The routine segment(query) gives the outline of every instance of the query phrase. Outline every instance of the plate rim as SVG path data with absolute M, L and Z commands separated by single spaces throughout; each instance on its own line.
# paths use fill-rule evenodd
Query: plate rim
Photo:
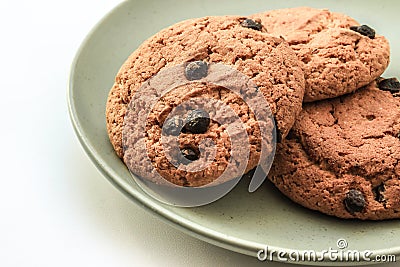
M 120 178 L 113 169 L 108 166 L 106 162 L 102 162 L 97 152 L 91 144 L 89 139 L 82 128 L 75 105 L 73 94 L 74 90 L 74 78 L 76 75 L 76 67 L 82 53 L 93 35 L 113 13 L 127 4 L 130 0 L 124 0 L 106 13 L 91 29 L 86 35 L 75 54 L 70 67 L 67 82 L 67 104 L 69 116 L 75 133 L 83 149 L 98 171 L 115 187 L 129 199 L 152 214 L 157 216 L 169 225 L 187 234 L 196 238 L 220 247 L 256 258 L 257 258 L 256 252 L 265 247 L 265 244 L 263 244 L 234 237 L 222 233 L 208 228 L 182 217 L 163 207 L 161 203 L 147 195 L 144 191 L 133 190 L 129 185 Z M 335 266 L 351 266 L 369 264 L 377 264 L 378 262 L 359 261 L 341 262 L 342 261 L 333 262 L 324 254 L 324 261 L 300 261 L 296 262 L 290 261 L 281 261 L 274 255 L 273 261 L 295 264 Z M 400 246 L 384 249 L 371 250 L 374 255 L 381 254 L 392 254 L 399 258 L 400 252 Z M 272 245 L 267 245 L 271 250 L 282 251 L 287 253 L 293 251 L 301 252 L 306 250 L 291 249 Z

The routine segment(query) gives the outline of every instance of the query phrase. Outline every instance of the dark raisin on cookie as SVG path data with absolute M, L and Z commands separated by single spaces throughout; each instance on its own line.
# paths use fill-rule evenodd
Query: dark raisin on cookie
M 400 91 L 400 83 L 397 78 L 390 78 L 386 79 L 380 79 L 378 82 L 378 86 L 380 90 L 387 91 L 391 92 L 392 94 L 399 93 Z
M 260 31 L 262 30 L 262 24 L 258 22 L 248 18 L 246 19 L 242 22 L 241 21 L 241 26 L 255 30 Z
M 366 25 L 363 25 L 359 26 L 351 26 L 350 29 L 359 33 L 370 38 L 370 39 L 374 39 L 375 37 L 375 30 Z
M 196 109 L 197 110 L 193 110 L 189 111 L 188 115 L 187 115 L 184 127 L 185 131 L 188 132 L 197 134 L 201 133 L 205 133 L 208 129 L 209 123 L 210 125 L 210 118 L 209 114 L 205 111 L 204 110 Z
M 352 189 L 347 192 L 346 197 L 344 200 L 344 203 L 347 210 L 348 211 L 351 213 L 360 212 L 364 209 L 366 204 L 365 199 L 361 191 L 354 189 Z
M 191 81 L 194 80 L 198 80 L 207 76 L 208 74 L 208 65 L 206 62 L 202 61 L 194 61 L 187 64 L 185 70 L 185 75 L 187 79 Z
M 385 188 L 383 183 L 378 186 L 374 188 L 373 187 L 373 192 L 375 196 L 375 200 L 381 203 L 384 203 L 385 202 L 385 198 L 383 192 L 384 194 Z
M 181 130 L 183 127 L 183 120 L 179 117 L 175 116 L 173 117 L 168 119 L 164 122 L 163 129 L 164 134 L 168 135 L 177 136 L 180 134 Z
M 293 130 L 290 130 L 287 136 L 286 135 L 286 140 L 296 140 L 298 139 L 295 134 Z
M 190 161 L 194 161 L 199 159 L 199 152 L 189 147 L 186 147 L 181 150 L 183 157 Z

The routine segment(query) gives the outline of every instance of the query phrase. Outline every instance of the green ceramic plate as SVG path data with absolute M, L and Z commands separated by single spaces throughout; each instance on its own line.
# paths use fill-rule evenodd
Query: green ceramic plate
M 195 208 L 178 208 L 162 204 L 145 194 L 133 181 L 126 167 L 115 155 L 108 139 L 105 126 L 105 105 L 108 92 L 112 85 L 115 75 L 127 56 L 147 38 L 166 26 L 184 19 L 209 15 L 239 14 L 244 15 L 270 9 L 308 5 L 318 7 L 324 7 L 348 13 L 363 23 L 371 25 L 379 32 L 387 36 L 392 45 L 392 63 L 386 74 L 389 76 L 398 74 L 400 58 L 400 51 L 393 48 L 400 44 L 400 38 L 397 27 L 400 22 L 399 10 L 400 2 L 394 1 L 261 1 L 252 0 L 242 1 L 223 0 L 181 1 L 177 0 L 159 1 L 137 1 L 125 1 L 103 18 L 85 40 L 77 54 L 72 66 L 69 83 L 68 102 L 73 125 L 84 148 L 96 166 L 114 185 L 135 202 L 189 234 L 221 247 L 256 257 L 258 250 L 267 246 L 271 250 L 292 251 L 314 250 L 318 252 L 331 248 L 337 249 L 337 240 L 342 238 L 347 240 L 349 250 L 370 250 L 377 254 L 391 254 L 400 255 L 400 221 L 366 222 L 342 220 L 326 216 L 303 208 L 291 202 L 283 196 L 268 182 L 254 193 L 248 193 L 246 184 L 242 183 L 221 200 L 206 206 Z M 363 262 L 333 263 L 325 256 L 325 261 L 316 263 L 311 260 L 302 264 L 349 265 L 361 264 Z

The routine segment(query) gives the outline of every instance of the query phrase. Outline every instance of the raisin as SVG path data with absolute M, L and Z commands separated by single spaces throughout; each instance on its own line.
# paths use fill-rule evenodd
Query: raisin
M 350 29 L 359 33 L 370 38 L 370 39 L 374 39 L 375 37 L 375 30 L 366 25 L 363 25 L 359 26 L 351 26 Z
M 206 132 L 210 123 L 210 119 L 209 115 L 206 111 L 202 110 L 190 110 L 188 114 L 185 122 L 184 129 L 188 132 L 197 134 Z
M 195 61 L 187 64 L 185 70 L 185 75 L 187 79 L 191 81 L 194 80 L 198 80 L 207 76 L 208 74 L 208 65 L 206 62 L 202 61 Z
M 383 183 L 378 186 L 374 188 L 373 187 L 373 192 L 375 196 L 375 200 L 381 203 L 384 203 L 385 202 L 385 198 L 383 192 L 384 194 L 385 188 Z
M 378 86 L 380 90 L 387 91 L 391 92 L 392 94 L 399 93 L 400 91 L 400 83 L 397 78 L 390 78 L 386 79 L 382 79 L 378 81 Z
M 168 119 L 164 122 L 163 129 L 164 134 L 168 135 L 177 136 L 180 134 L 181 130 L 183 127 L 183 120 L 180 118 L 176 116 L 173 117 Z
M 361 191 L 355 189 L 351 189 L 346 195 L 346 198 L 344 199 L 344 203 L 347 210 L 351 213 L 360 212 L 363 210 L 364 210 L 366 204 L 365 199 Z
M 181 150 L 183 157 L 190 161 L 194 161 L 199 159 L 199 152 L 189 147 L 186 147 Z
M 260 31 L 261 31 L 262 27 L 262 24 L 251 19 L 248 18 L 244 20 L 241 24 L 241 26 L 255 30 Z

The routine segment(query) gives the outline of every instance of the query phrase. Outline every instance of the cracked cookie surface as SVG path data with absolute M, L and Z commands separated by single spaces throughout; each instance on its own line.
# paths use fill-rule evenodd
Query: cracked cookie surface
M 131 54 L 119 71 L 108 97 L 106 109 L 106 115 L 108 134 L 115 150 L 119 157 L 123 157 L 122 140 L 122 130 L 127 106 L 138 89 L 143 83 L 163 69 L 190 61 L 201 60 L 211 63 L 222 63 L 235 69 L 249 77 L 251 82 L 257 85 L 267 101 L 275 118 L 280 137 L 284 138 L 288 133 L 301 109 L 304 92 L 304 74 L 297 57 L 285 41 L 258 30 L 247 28 L 241 25 L 245 19 L 244 17 L 224 16 L 222 17 L 207 17 L 189 20 L 178 23 L 161 31 L 146 41 L 135 51 Z
M 296 202 L 308 208 L 339 217 L 377 220 L 395 218 L 400 218 L 400 168 L 399 164 L 400 156 L 400 98 L 387 91 L 379 90 L 374 82 L 352 94 L 333 99 L 312 103 L 305 104 L 299 118 L 284 143 L 278 144 L 275 162 L 268 177 L 283 193 Z
M 252 15 L 254 19 L 259 18 L 267 32 L 277 36 L 281 36 L 286 40 L 302 62 L 303 69 L 305 74 L 306 82 L 304 101 L 308 102 L 340 96 L 354 91 L 368 84 L 379 77 L 388 66 L 390 52 L 389 43 L 383 36 L 377 35 L 372 39 L 349 28 L 360 24 L 349 16 L 324 9 L 318 9 L 307 7 L 298 7 L 278 10 L 274 10 Z

